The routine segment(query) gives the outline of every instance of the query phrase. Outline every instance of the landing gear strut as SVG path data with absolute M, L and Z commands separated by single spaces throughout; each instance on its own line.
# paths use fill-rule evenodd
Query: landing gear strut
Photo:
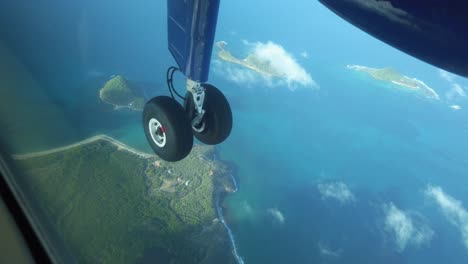
M 192 122 L 192 130 L 195 137 L 203 143 L 210 145 L 218 144 L 224 141 L 230 134 L 232 127 L 232 114 L 230 106 L 227 100 L 220 90 L 209 84 L 204 84 L 200 86 L 204 91 L 202 103 L 201 102 L 202 107 L 199 106 L 198 94 L 193 92 L 187 92 L 184 104 L 184 107 L 188 117 Z
M 187 92 L 185 97 L 180 96 L 175 90 L 172 84 L 172 76 L 174 72 L 168 71 L 168 86 L 171 93 L 172 97 L 164 96 L 159 96 L 155 97 L 146 103 L 143 112 L 143 124 L 146 137 L 150 145 L 156 154 L 165 161 L 177 161 L 186 157 L 192 149 L 194 136 L 201 142 L 210 145 L 218 144 L 224 141 L 230 134 L 232 127 L 232 114 L 230 106 L 227 100 L 220 90 L 209 84 L 201 84 L 189 79 L 187 81 Z M 174 97 L 174 93 L 185 101 L 183 108 Z
M 214 40 L 220 0 L 167 0 L 168 48 L 180 70 L 174 67 L 169 68 L 167 74 L 167 82 L 171 97 L 158 96 L 152 99 L 145 105 L 143 115 L 143 124 L 146 137 L 155 153 L 165 160 L 176 161 L 184 158 L 190 151 L 193 145 L 193 136 L 203 143 L 212 145 L 220 143 L 226 139 L 230 133 L 232 126 L 232 114 L 229 104 L 223 94 L 215 87 L 207 84 Z M 187 78 L 187 92 L 185 96 L 180 95 L 174 88 L 172 82 L 172 76 L 177 69 Z M 183 108 L 176 100 L 174 94 L 184 101 Z

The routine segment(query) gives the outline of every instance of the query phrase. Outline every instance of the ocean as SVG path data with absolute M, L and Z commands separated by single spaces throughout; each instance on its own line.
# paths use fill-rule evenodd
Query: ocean
M 294 2 L 242 1 L 221 1 L 216 41 L 227 41 L 230 52 L 240 57 L 245 56 L 260 44 L 272 43 L 287 53 L 313 80 L 305 85 L 293 78 L 288 82 L 260 77 L 257 73 L 223 62 L 214 53 L 209 82 L 218 87 L 230 101 L 235 122 L 230 137 L 217 147 L 219 158 L 234 166 L 238 191 L 228 196 L 221 207 L 225 221 L 231 232 L 239 262 L 252 263 L 466 263 L 468 259 L 468 143 L 466 136 L 468 129 L 466 97 L 464 93 L 453 93 L 455 83 L 468 91 L 468 79 L 456 76 L 447 77 L 440 70 L 394 49 L 355 28 L 316 2 L 302 0 Z M 175 64 L 167 51 L 165 4 L 146 1 L 131 4 L 124 1 L 98 1 L 100 4 L 86 4 L 83 10 L 92 23 L 82 27 L 89 27 L 90 46 L 86 50 L 86 66 L 76 73 L 91 78 L 121 74 L 132 80 L 150 82 L 149 93 L 168 95 L 164 82 L 166 68 Z M 97 134 L 104 133 L 140 150 L 151 151 L 144 137 L 139 113 L 125 112 L 111 119 L 108 111 L 101 115 L 86 107 L 84 100 L 95 100 L 92 93 L 81 93 L 78 89 L 67 91 L 57 88 L 53 97 L 70 111 L 69 117 L 80 125 L 76 135 L 50 145 L 59 145 Z M 440 95 L 440 100 L 431 99 L 345 68 L 349 63 L 377 68 L 391 67 L 406 75 L 423 81 Z M 178 91 L 184 88 L 179 74 Z M 452 105 L 459 105 L 461 109 L 452 109 Z
M 293 6 L 289 3 L 270 4 L 266 1 L 257 1 L 253 7 L 240 2 L 222 4 L 217 39 L 228 42 L 231 52 L 243 56 L 249 48 L 244 42 L 274 42 L 285 48 L 310 74 L 320 88 L 298 88 L 292 91 L 285 85 L 270 87 L 268 82 L 245 82 L 226 80 L 225 75 L 211 74 L 212 81 L 234 99 L 234 126 L 232 136 L 219 147 L 222 158 L 237 165 L 238 192 L 227 198 L 227 218 L 235 236 L 239 254 L 246 263 L 464 263 L 468 260 L 466 238 L 463 229 L 467 227 L 466 195 L 467 145 L 463 139 L 467 129 L 467 123 L 463 109 L 456 111 L 450 108 L 451 104 L 463 104 L 466 98 L 446 98 L 452 84 L 440 76 L 438 69 L 394 49 L 351 26 L 319 4 L 304 1 Z M 357 64 L 377 68 L 392 67 L 405 74 L 422 80 L 438 92 L 442 99 L 436 102 L 346 69 L 347 64 Z M 346 193 L 343 184 L 352 195 L 347 199 L 329 193 Z M 439 186 L 444 193 L 434 198 L 433 190 Z M 466 87 L 466 79 L 457 77 L 458 81 Z M 444 198 L 458 200 L 445 203 Z M 308 55 L 306 59 L 300 55 L 305 51 Z

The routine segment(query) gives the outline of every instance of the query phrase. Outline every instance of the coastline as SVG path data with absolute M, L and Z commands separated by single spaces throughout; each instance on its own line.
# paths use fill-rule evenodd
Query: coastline
M 234 237 L 230 228 L 224 219 L 223 210 L 221 206 L 225 197 L 231 193 L 234 193 L 239 189 L 235 178 L 231 170 L 222 170 L 222 174 L 216 174 L 215 180 L 213 182 L 214 187 L 212 195 L 213 195 L 214 199 L 212 204 L 216 217 L 222 225 L 225 231 L 223 235 L 228 239 L 231 249 L 232 255 L 236 262 L 240 264 L 243 264 L 244 262 L 237 252 L 237 248 Z M 101 140 L 105 141 L 117 148 L 117 151 L 125 151 L 135 155 L 139 158 L 148 159 L 149 164 L 153 164 L 154 158 L 157 158 L 157 155 L 147 153 L 139 151 L 109 136 L 103 134 L 99 134 L 75 143 L 51 149 L 28 153 L 11 155 L 16 160 L 23 161 L 29 159 L 43 156 L 51 154 L 54 154 L 94 143 Z M 205 156 L 205 160 L 211 160 L 215 163 L 219 164 L 223 164 L 225 163 L 217 159 L 216 150 L 212 152 L 213 156 Z M 229 168 L 230 167 L 227 163 L 225 167 Z
M 433 89 L 427 85 L 422 81 L 416 78 L 412 78 L 399 73 L 395 73 L 399 75 L 399 79 L 395 78 L 391 79 L 387 78 L 382 78 L 375 75 L 376 72 L 390 68 L 384 68 L 380 69 L 374 68 L 358 65 L 347 65 L 346 68 L 352 70 L 369 74 L 372 78 L 379 81 L 388 82 L 398 86 L 405 89 L 413 91 L 418 91 L 427 97 L 436 100 L 440 100 L 440 96 L 436 93 L 434 89 Z M 403 81 L 406 81 L 410 83 L 404 83 Z
M 218 58 L 219 58 L 224 61 L 242 66 L 254 71 L 262 75 L 264 75 L 268 77 L 283 77 L 283 75 L 276 75 L 262 70 L 252 65 L 247 63 L 247 58 L 243 59 L 239 59 L 233 56 L 230 52 L 225 49 L 224 50 L 224 46 L 228 44 L 227 43 L 223 41 L 219 41 L 216 45 L 217 46 L 219 50 L 217 53 Z M 230 57 L 221 55 L 223 52 L 228 53 Z
M 247 68 L 256 72 L 260 74 L 265 75 L 269 77 L 281 77 L 281 75 L 274 75 L 270 73 L 263 71 L 256 67 L 250 65 L 245 62 L 245 59 L 243 60 L 236 59 L 236 60 L 229 59 L 222 56 L 218 53 L 218 57 L 222 60 L 227 62 L 239 65 Z
M 75 143 L 68 145 L 60 147 L 42 151 L 28 153 L 22 154 L 13 154 L 12 156 L 14 159 L 21 160 L 55 153 L 65 151 L 77 147 L 89 144 L 100 140 L 104 140 L 114 145 L 120 150 L 122 149 L 129 152 L 134 154 L 142 158 L 151 158 L 156 157 L 156 155 L 142 152 L 135 149 L 107 135 L 101 134 L 102 135 L 97 135 Z
M 105 103 L 113 106 L 115 111 L 116 110 L 127 108 L 134 111 L 142 111 L 142 109 L 135 108 L 131 106 L 127 105 L 117 105 L 112 103 L 105 100 L 101 97 L 101 94 L 99 94 L 99 97 L 101 101 Z
M 397 85 L 404 86 L 410 89 L 416 90 L 420 88 L 420 87 L 415 86 L 411 86 L 397 81 L 392 80 L 391 82 Z
M 234 236 L 231 229 L 225 220 L 221 204 L 224 200 L 225 196 L 238 191 L 238 184 L 233 172 L 229 171 L 228 173 L 231 181 L 234 188 L 231 190 L 217 191 L 215 194 L 215 208 L 218 220 L 219 220 L 225 229 L 231 245 L 232 253 L 234 258 L 238 264 L 243 264 L 245 263 L 242 257 L 240 256 Z M 213 155 L 213 162 L 221 162 L 225 164 L 228 162 L 220 161 L 217 157 L 216 149 Z M 230 164 L 226 166 L 231 167 Z
M 239 255 L 234 236 L 231 229 L 230 228 L 226 222 L 224 218 L 222 207 L 220 205 L 220 198 L 218 197 L 215 203 L 216 208 L 217 216 L 219 220 L 224 227 L 229 238 L 231 245 L 232 249 L 232 253 L 235 259 L 238 264 L 243 264 L 245 263 L 240 255 Z

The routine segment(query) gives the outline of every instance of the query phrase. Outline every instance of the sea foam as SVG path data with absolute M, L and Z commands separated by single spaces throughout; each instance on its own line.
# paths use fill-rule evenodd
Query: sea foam
M 216 209 L 218 218 L 225 228 L 229 237 L 232 247 L 232 251 L 237 263 L 242 264 L 244 264 L 244 262 L 241 256 L 239 255 L 238 250 L 236 245 L 234 236 L 231 230 L 227 224 L 225 220 L 223 215 L 222 208 L 219 204 L 219 198 L 216 202 Z

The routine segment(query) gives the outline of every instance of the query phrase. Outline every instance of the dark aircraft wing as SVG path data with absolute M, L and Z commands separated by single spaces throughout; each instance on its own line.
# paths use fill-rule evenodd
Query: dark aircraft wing
M 344 19 L 377 38 L 417 58 L 441 68 L 468 78 L 468 2 L 461 0 L 430 0 L 422 1 L 400 0 L 321 0 L 319 1 Z
M 202 83 L 207 82 L 215 33 L 220 0 L 193 0 L 189 1 L 183 0 L 167 0 L 168 14 L 168 41 L 169 49 L 180 69 L 187 78 Z

